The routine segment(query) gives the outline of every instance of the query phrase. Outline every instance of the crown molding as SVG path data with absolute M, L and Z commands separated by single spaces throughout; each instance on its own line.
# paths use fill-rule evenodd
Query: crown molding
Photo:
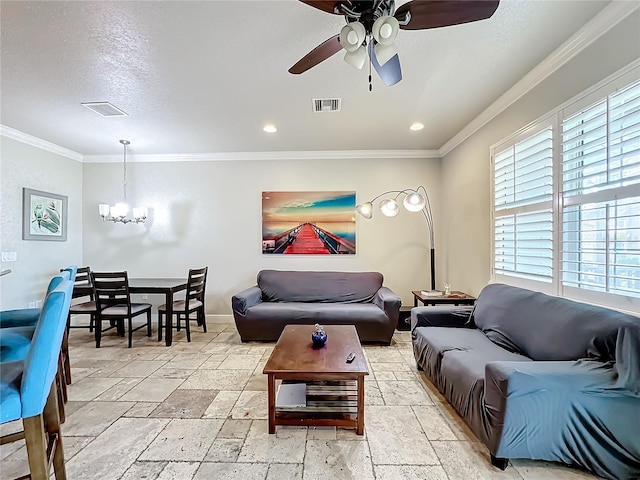
M 410 159 L 441 158 L 438 150 L 345 150 L 343 151 L 290 151 L 268 152 L 229 152 L 194 154 L 160 154 L 138 155 L 128 155 L 127 158 L 133 162 L 188 162 L 223 161 L 249 161 L 302 160 L 325 160 L 338 159 L 342 160 L 363 159 Z M 83 157 L 85 163 L 118 163 L 122 161 L 122 155 L 87 155 Z
M 640 2 L 632 1 L 612 1 L 570 38 L 553 52 L 492 104 L 443 145 L 439 150 L 439 154 L 442 158 L 454 149 L 543 81 L 628 16 L 640 8 Z
M 83 155 L 74 151 L 65 148 L 58 145 L 36 137 L 4 125 L 0 124 L 0 135 L 17 141 L 26 144 L 33 146 L 42 150 L 68 158 L 76 161 L 83 162 Z

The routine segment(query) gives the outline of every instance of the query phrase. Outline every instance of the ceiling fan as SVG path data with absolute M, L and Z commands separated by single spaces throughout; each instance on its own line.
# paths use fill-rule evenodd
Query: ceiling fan
M 460 24 L 486 19 L 492 16 L 499 4 L 499 0 L 412 0 L 395 9 L 395 0 L 298 0 L 303 3 L 330 14 L 344 15 L 347 23 L 338 34 L 328 39 L 312 50 L 288 70 L 293 74 L 301 74 L 342 50 L 346 51 L 344 61 L 361 70 L 368 56 L 375 70 L 387 86 L 393 85 L 403 79 L 397 50 L 394 43 L 400 29 L 413 30 L 428 29 Z M 369 80 L 371 90 L 371 76 Z

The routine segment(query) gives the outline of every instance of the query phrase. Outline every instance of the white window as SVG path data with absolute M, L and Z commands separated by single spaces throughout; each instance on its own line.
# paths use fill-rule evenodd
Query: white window
M 493 187 L 493 280 L 529 287 L 560 295 L 631 310 L 640 311 L 640 82 L 636 81 L 616 90 L 616 85 L 605 85 L 553 112 L 542 120 L 493 147 L 491 151 Z M 588 99 L 591 104 L 580 107 Z
M 562 191 L 563 195 L 562 226 L 562 286 L 592 291 L 640 298 L 640 82 L 637 82 L 572 115 L 562 121 Z

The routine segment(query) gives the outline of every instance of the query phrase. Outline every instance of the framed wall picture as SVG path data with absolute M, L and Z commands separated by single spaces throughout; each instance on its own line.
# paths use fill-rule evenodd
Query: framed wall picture
M 262 254 L 304 254 L 309 255 L 356 254 L 355 230 L 355 191 L 347 191 L 275 192 L 271 191 L 262 193 Z
M 67 241 L 67 205 L 68 197 L 61 195 L 27 188 L 23 188 L 23 240 L 58 241 Z

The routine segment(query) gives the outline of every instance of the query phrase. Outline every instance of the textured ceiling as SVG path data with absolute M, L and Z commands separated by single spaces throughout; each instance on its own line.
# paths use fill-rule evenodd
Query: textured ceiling
M 345 150 L 428 150 L 438 149 L 607 5 L 606 1 L 502 0 L 493 18 L 483 21 L 431 30 L 401 31 L 397 40 L 404 80 L 388 88 L 374 75 L 373 92 L 368 91 L 368 69 L 359 71 L 343 62 L 341 52 L 300 76 L 287 73 L 288 68 L 319 43 L 339 32 L 345 18 L 328 14 L 294 0 L 232 1 L 43 1 L 1 1 L 1 124 L 86 155 L 108 155 L 121 153 L 120 138 L 130 139 L 132 154 L 149 154 Z M 104 118 L 81 106 L 81 102 L 108 101 L 128 112 L 128 117 Z M 313 114 L 312 98 L 342 97 L 342 112 Z M 269 121 L 279 128 L 275 135 L 266 134 L 261 129 Z M 412 132 L 407 127 L 416 120 L 425 123 L 424 131 Z

